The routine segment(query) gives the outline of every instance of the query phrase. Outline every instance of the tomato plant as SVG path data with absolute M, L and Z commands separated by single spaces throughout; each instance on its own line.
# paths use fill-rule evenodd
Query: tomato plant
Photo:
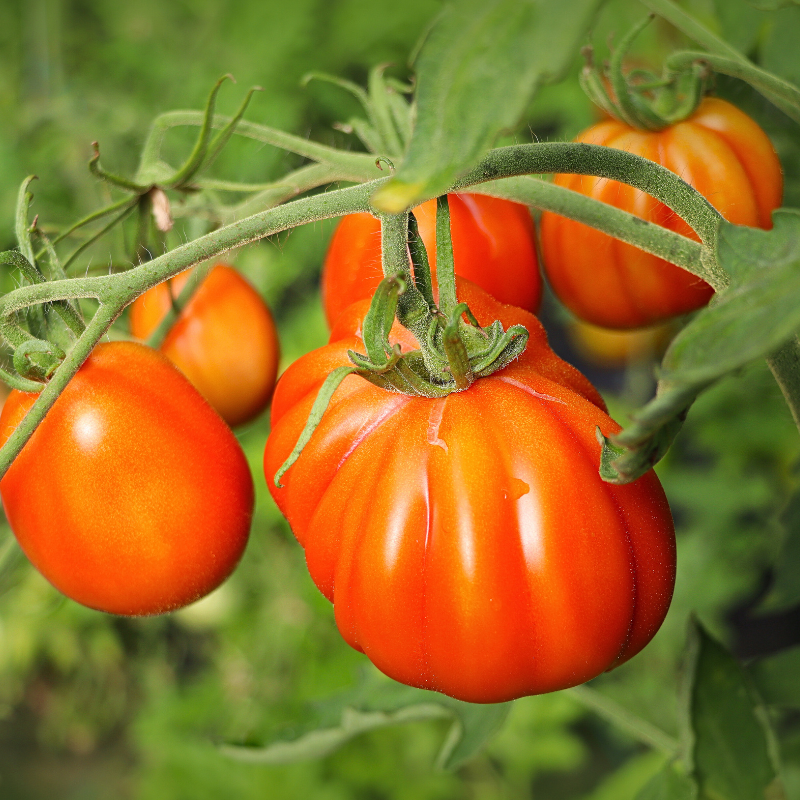
M 640 130 L 614 119 L 606 119 L 583 132 L 576 141 L 616 148 L 643 156 L 672 170 L 703 194 L 728 221 L 741 225 L 771 228 L 771 212 L 780 205 L 782 192 L 782 169 L 770 140 L 755 121 L 731 104 L 718 98 L 706 98 L 688 119 L 658 131 Z M 714 292 L 708 284 L 673 264 L 602 233 L 579 222 L 546 211 L 541 219 L 541 243 L 544 269 L 551 287 L 564 304 L 583 320 L 608 328 L 639 328 L 698 308 L 706 304 Z M 677 214 L 642 191 L 616 181 L 579 175 L 561 174 L 554 179 L 557 184 L 608 203 L 687 236 L 697 236 Z
M 98 345 L 0 482 L 3 506 L 21 548 L 44 576 L 63 593 L 86 606 L 121 615 L 147 615 L 163 613 L 191 603 L 217 587 L 233 571 L 247 543 L 254 499 L 252 480 L 241 447 L 220 417 L 166 358 L 150 348 L 130 341 Z M 15 390 L 8 398 L 0 416 L 0 441 L 5 442 L 36 400 L 36 395 Z
M 334 604 L 337 624 L 344 638 L 395 680 L 474 702 L 488 703 L 570 687 L 628 660 L 652 638 L 667 611 L 674 581 L 675 549 L 671 514 L 657 478 L 651 473 L 627 486 L 606 485 L 597 474 L 596 426 L 609 433 L 618 430 L 590 382 L 551 351 L 541 324 L 527 311 L 501 304 L 464 280 L 459 293 L 481 323 L 524 324 L 530 334 L 527 348 L 517 361 L 462 391 L 436 399 L 395 394 L 353 375 L 345 379 L 303 453 L 284 478 L 285 488 L 276 488 L 271 479 L 296 442 L 318 390 L 331 368 L 348 363 L 347 350 L 362 351 L 361 332 L 367 303 L 347 310 L 335 327 L 330 344 L 299 359 L 280 380 L 272 408 L 273 429 L 265 450 L 265 470 L 272 494 L 305 550 L 307 563 L 316 585 Z M 390 339 L 410 349 L 415 342 L 396 327 Z
M 229 425 L 236 426 L 248 421 L 262 412 L 268 403 L 276 380 L 279 358 L 279 342 L 271 313 L 258 292 L 237 270 L 223 263 L 213 268 L 194 293 L 165 338 L 159 349 L 184 373 Z M 190 271 L 185 271 L 169 281 L 155 286 L 132 303 L 130 313 L 131 333 L 144 340 L 155 330 L 190 277 Z
M 542 288 L 537 259 L 533 222 L 529 211 L 524 205 L 483 195 L 465 193 L 451 195 L 451 220 L 456 274 L 472 281 L 503 302 L 536 311 L 540 303 Z M 322 281 L 323 303 L 328 324 L 332 326 L 338 315 L 352 302 L 372 296 L 382 277 L 379 220 L 369 214 L 361 213 L 346 216 L 341 220 L 331 240 L 323 268 Z M 432 270 L 435 270 L 435 201 L 427 201 L 413 210 L 418 222 L 419 232 L 428 252 Z

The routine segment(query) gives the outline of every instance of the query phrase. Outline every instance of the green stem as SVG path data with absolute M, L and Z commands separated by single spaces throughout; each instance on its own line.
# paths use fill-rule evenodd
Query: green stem
M 698 235 L 707 249 L 715 246 L 718 224 L 721 216 L 705 198 L 674 173 L 642 157 L 617 149 L 582 143 L 559 143 L 555 142 L 503 147 L 490 151 L 478 166 L 460 179 L 450 191 L 464 190 L 475 184 L 510 176 L 543 173 L 567 173 L 597 176 L 627 183 L 649 194 L 677 213 Z M 709 266 L 710 272 L 709 282 L 717 290 L 729 283 L 723 269 L 713 264 Z
M 788 116 L 796 122 L 800 123 L 800 90 L 792 84 L 758 67 L 745 58 L 734 58 L 697 51 L 687 51 L 671 54 L 665 62 L 668 69 L 678 72 L 697 62 L 707 63 L 715 72 L 728 75 L 748 83 Z
M 347 175 L 347 180 L 360 181 L 374 178 L 376 171 L 374 156 L 361 153 L 344 152 L 273 128 L 242 120 L 236 127 L 235 134 L 287 150 L 333 168 Z M 203 112 L 193 111 L 172 111 L 159 116 L 154 122 L 142 153 L 141 165 L 137 174 L 137 182 L 148 183 L 151 177 L 160 176 L 164 170 L 159 164 L 161 145 L 165 134 L 171 127 L 188 126 L 202 126 L 204 117 Z M 214 129 L 222 129 L 231 121 L 231 117 L 216 115 L 211 124 Z
M 70 352 L 41 392 L 37 400 L 0 450 L 0 478 L 4 475 L 10 465 L 63 390 L 91 352 L 95 345 L 110 326 L 122 309 L 101 305 L 84 332 L 78 339 Z
M 170 308 L 147 340 L 148 346 L 155 349 L 159 348 L 172 327 L 177 320 L 181 312 L 186 306 L 214 266 L 214 261 L 208 261 L 194 269 L 193 273 L 186 282 L 178 296 L 174 297 Z M 168 286 L 171 293 L 172 287 Z
M 566 690 L 569 695 L 588 708 L 620 728 L 625 730 L 639 741 L 672 757 L 678 755 L 680 748 L 679 742 L 659 728 L 642 719 L 614 701 L 589 686 L 583 685 Z
M 514 201 L 565 216 L 590 226 L 679 266 L 707 281 L 712 281 L 715 277 L 707 269 L 702 259 L 703 246 L 698 242 L 578 192 L 540 179 L 529 177 L 517 177 L 491 181 L 474 187 L 471 191 Z
M 458 303 L 456 292 L 453 249 L 450 225 L 450 214 L 447 194 L 437 197 L 436 230 L 436 272 L 439 297 L 438 307 L 449 321 Z

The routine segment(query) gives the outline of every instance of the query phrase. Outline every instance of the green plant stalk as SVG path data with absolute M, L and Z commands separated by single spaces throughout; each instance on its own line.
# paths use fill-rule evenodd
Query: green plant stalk
M 788 116 L 796 122 L 800 123 L 800 90 L 792 84 L 758 67 L 745 58 L 736 58 L 697 51 L 685 51 L 671 54 L 665 62 L 668 69 L 678 72 L 689 67 L 696 62 L 706 63 L 716 72 L 736 78 L 748 83 Z
M 703 246 L 699 243 L 615 207 L 603 204 L 579 192 L 539 179 L 525 176 L 521 177 L 501 179 L 477 185 L 471 191 L 521 203 L 568 217 L 603 231 L 614 237 L 679 266 L 704 279 L 712 277 L 702 260 Z
M 160 347 L 169 331 L 177 320 L 181 312 L 186 306 L 214 266 L 214 261 L 209 261 L 196 267 L 177 297 L 172 296 L 172 303 L 170 308 L 147 340 L 147 345 L 155 349 Z
M 235 134 L 292 152 L 333 168 L 347 175 L 349 180 L 362 181 L 375 178 L 376 170 L 374 157 L 366 154 L 341 151 L 283 131 L 243 120 L 238 123 Z M 160 115 L 154 122 L 142 152 L 142 157 L 136 179 L 136 183 L 155 183 L 162 176 L 163 168 L 160 161 L 160 151 L 164 136 L 170 128 L 184 126 L 202 126 L 205 114 L 200 111 L 173 111 Z M 210 125 L 215 129 L 222 129 L 231 121 L 230 117 L 216 115 Z
M 793 119 L 800 122 L 800 107 L 785 95 L 785 82 L 759 69 L 741 53 L 714 33 L 685 11 L 670 0 L 640 0 L 644 5 L 667 21 L 691 39 L 713 54 L 721 57 L 716 66 L 709 58 L 708 62 L 715 70 L 745 80 L 752 85 L 776 106 Z M 736 63 L 740 74 L 727 71 L 735 68 Z M 772 80 L 764 80 L 765 76 Z
M 73 349 L 56 371 L 25 419 L 0 451 L 0 478 L 64 387 L 123 308 L 146 290 L 183 270 L 234 248 L 301 224 L 356 212 L 370 211 L 370 197 L 391 178 L 381 178 L 363 184 L 299 199 L 235 222 L 130 270 L 112 275 L 70 279 L 22 287 L 0 298 L 0 317 L 4 321 L 26 307 L 56 300 L 96 298 L 101 306 Z M 591 175 L 594 168 L 601 176 L 628 182 L 656 196 L 685 218 L 691 226 L 706 233 L 713 228 L 718 215 L 701 196 L 672 173 L 632 154 L 597 146 L 567 143 L 506 147 L 491 152 L 472 173 L 459 181 L 458 188 L 465 189 L 474 184 L 529 172 L 575 172 Z M 663 229 L 663 233 L 672 243 L 674 235 Z M 597 202 L 598 212 L 601 216 L 604 204 Z

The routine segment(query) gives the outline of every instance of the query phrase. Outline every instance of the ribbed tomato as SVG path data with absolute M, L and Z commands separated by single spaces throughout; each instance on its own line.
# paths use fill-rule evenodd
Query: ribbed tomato
M 595 434 L 596 425 L 607 435 L 620 429 L 606 414 L 603 401 L 586 378 L 551 352 L 543 328 L 533 314 L 501 304 L 467 281 L 459 281 L 459 298 L 468 303 L 482 326 L 498 318 L 505 327 L 521 322 L 531 333 L 528 347 L 516 362 L 462 391 L 437 400 L 387 392 L 354 375 L 345 379 L 304 451 L 276 489 L 272 479 L 298 439 L 320 385 L 331 370 L 348 363 L 347 350 L 365 351 L 359 333 L 368 302 L 357 303 L 339 318 L 329 344 L 297 360 L 279 381 L 272 407 L 272 431 L 265 451 L 265 472 L 270 490 L 303 547 L 313 581 L 334 604 L 337 625 L 347 642 L 395 680 L 473 702 L 497 702 L 577 685 L 629 659 L 653 637 L 669 607 L 675 575 L 675 542 L 670 510 L 658 480 L 652 472 L 625 487 L 603 483 L 598 474 L 600 451 Z M 411 348 L 414 338 L 396 325 L 390 338 Z
M 751 118 L 729 103 L 717 98 L 706 98 L 688 119 L 656 132 L 635 129 L 617 120 L 605 120 L 582 133 L 576 141 L 622 149 L 655 161 L 674 172 L 700 192 L 726 219 L 737 224 L 771 228 L 771 212 L 781 204 L 783 171 L 767 135 Z M 583 224 L 552 213 L 544 213 L 541 222 L 541 240 L 544 270 L 554 292 L 579 318 L 607 328 L 639 328 L 699 308 L 708 302 L 714 290 L 689 272 Z M 556 183 L 612 205 L 687 236 L 698 238 L 682 219 L 658 201 L 631 186 L 606 179 L 576 175 L 556 175 Z
M 234 569 L 247 543 L 254 501 L 252 480 L 244 454 L 227 425 L 187 380 L 162 354 L 133 341 L 99 344 L 57 400 L 0 482 L 4 510 L 22 549 L 38 569 L 60 592 L 89 607 L 121 615 L 151 615 L 173 610 L 199 599 L 222 583 Z M 0 414 L 0 445 L 4 443 L 38 397 L 14 390 Z
M 455 269 L 456 274 L 473 281 L 499 300 L 534 311 L 538 309 L 541 298 L 542 284 L 537 262 L 534 228 L 529 209 L 521 204 L 477 194 L 450 194 L 449 200 Z M 371 297 L 383 277 L 381 265 L 380 222 L 368 213 L 343 216 L 331 240 L 322 273 L 322 290 L 324 309 L 330 327 L 338 315 L 352 302 Z M 427 250 L 432 271 L 435 270 L 435 231 L 436 203 L 433 199 L 414 209 L 420 233 Z
M 276 380 L 279 358 L 279 342 L 271 313 L 259 294 L 237 270 L 220 263 L 212 269 L 193 295 L 159 348 L 189 379 L 232 428 L 253 419 L 268 405 Z M 130 315 L 131 332 L 138 338 L 146 340 L 164 317 L 191 274 L 186 271 L 144 293 L 131 304 Z

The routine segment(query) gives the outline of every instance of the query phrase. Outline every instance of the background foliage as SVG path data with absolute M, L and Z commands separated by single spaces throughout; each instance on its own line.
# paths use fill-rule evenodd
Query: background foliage
M 526 798 L 632 799 L 665 764 L 667 756 L 645 747 L 567 692 L 516 701 L 501 729 L 481 752 L 449 772 L 434 767 L 451 719 L 422 720 L 356 735 L 338 751 L 318 760 L 282 765 L 246 764 L 220 753 L 219 743 L 253 744 L 299 737 L 308 727 L 335 723 L 342 704 L 330 699 L 362 682 L 392 690 L 337 634 L 331 609 L 307 576 L 302 555 L 261 480 L 261 455 L 268 425 L 265 417 L 238 432 L 257 479 L 257 511 L 250 546 L 234 577 L 208 599 L 166 618 L 131 620 L 102 615 L 63 599 L 28 565 L 3 527 L 0 581 L 0 796 L 11 799 L 192 798 Z M 0 249 L 14 247 L 12 226 L 17 187 L 26 174 L 38 173 L 33 211 L 61 225 L 90 211 L 104 199 L 85 166 L 96 138 L 114 171 L 131 174 L 151 117 L 170 108 L 201 108 L 211 84 L 224 72 L 233 72 L 241 88 L 261 84 L 247 118 L 342 146 L 350 139 L 332 125 L 358 112 L 353 100 L 338 88 L 315 81 L 300 89 L 300 78 L 310 70 L 326 71 L 363 83 L 370 65 L 390 61 L 397 77 L 408 77 L 407 55 L 440 5 L 436 0 L 295 0 L 290 4 L 273 0 L 114 3 L 106 0 L 7 0 L 0 9 Z M 691 613 L 746 662 L 778 728 L 787 794 L 800 798 L 800 731 L 797 644 L 800 640 L 797 582 L 782 576 L 782 592 L 770 594 L 771 575 L 783 541 L 777 517 L 796 487 L 800 439 L 767 368 L 756 365 L 699 398 L 673 450 L 658 469 L 677 521 L 679 560 L 675 600 L 663 628 L 641 656 L 592 683 L 602 694 L 677 737 L 679 664 Z M 320 223 L 242 250 L 234 259 L 273 306 L 281 332 L 284 365 L 327 338 L 316 285 L 331 225 Z M 765 67 L 797 82 L 800 5 L 734 0 L 696 0 L 686 6 Z M 577 85 L 578 57 L 563 82 L 543 88 L 509 141 L 568 140 L 596 117 Z M 551 299 L 544 312 L 554 346 L 599 383 L 620 421 L 652 390 L 651 365 L 639 363 L 619 371 L 594 366 L 572 350 L 563 332 L 564 314 Z M 752 114 L 771 135 L 786 168 L 785 205 L 800 206 L 800 138 L 787 119 L 739 81 L 717 78 L 717 91 Z M 236 140 L 214 167 L 218 176 L 253 182 L 277 177 L 300 162 L 278 150 Z M 644 13 L 636 0 L 606 2 L 592 36 L 602 56 L 610 33 L 619 36 Z M 656 22 L 637 40 L 633 56 L 656 66 L 667 52 L 687 43 L 667 25 Z M 126 256 L 122 241 L 109 240 L 92 250 L 88 268 L 105 271 Z M 219 111 L 232 114 L 241 94 L 228 90 L 221 93 Z M 179 219 L 174 242 L 198 232 Z M 177 151 L 186 141 L 176 132 L 168 142 Z

